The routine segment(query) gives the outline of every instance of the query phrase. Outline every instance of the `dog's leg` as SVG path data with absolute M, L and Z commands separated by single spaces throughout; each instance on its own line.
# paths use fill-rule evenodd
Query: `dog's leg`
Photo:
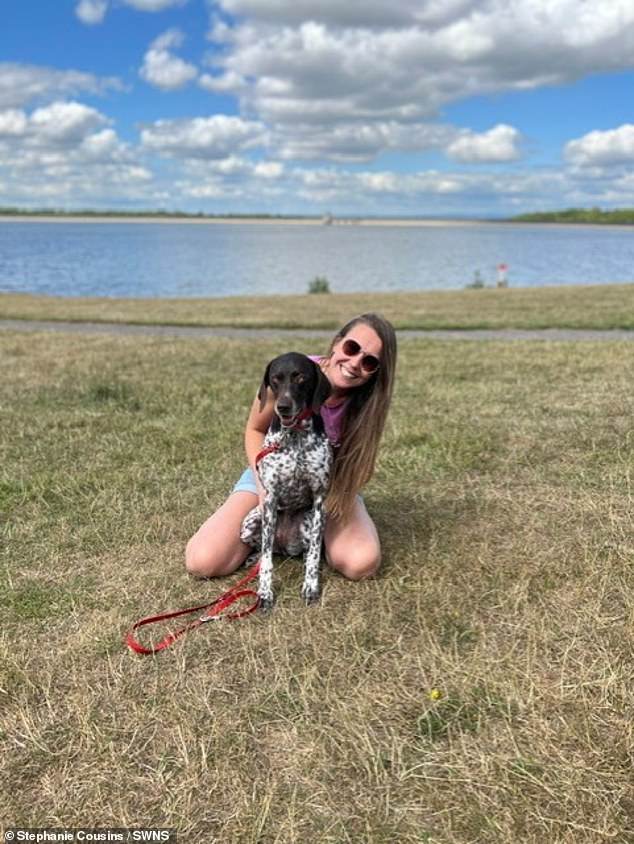
M 270 611 L 274 603 L 274 597 L 272 585 L 273 553 L 277 513 L 277 496 L 267 491 L 264 502 L 262 521 L 262 538 L 258 593 L 260 600 L 260 609 L 264 611 Z
M 244 543 L 250 545 L 255 548 L 260 546 L 261 542 L 261 530 L 262 514 L 260 508 L 254 507 L 244 518 L 241 526 L 240 535 L 240 540 Z
M 308 545 L 305 557 L 305 574 L 301 594 L 307 604 L 312 604 L 318 601 L 320 592 L 319 581 L 319 570 L 321 554 L 321 548 L 325 522 L 324 499 L 323 495 L 315 496 Z

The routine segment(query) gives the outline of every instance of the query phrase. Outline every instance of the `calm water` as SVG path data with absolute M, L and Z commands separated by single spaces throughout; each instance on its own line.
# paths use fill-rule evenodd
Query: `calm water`
M 470 225 L 423 227 L 391 226 L 379 227 L 234 224 L 50 223 L 0 222 L 0 291 L 16 291 L 73 296 L 156 297 L 187 297 L 306 292 L 309 283 L 315 276 L 326 276 L 333 292 L 459 289 L 472 282 L 477 271 L 486 283 L 494 283 L 498 263 L 507 263 L 510 286 L 532 286 L 629 282 L 634 281 L 634 229 L 625 228 Z

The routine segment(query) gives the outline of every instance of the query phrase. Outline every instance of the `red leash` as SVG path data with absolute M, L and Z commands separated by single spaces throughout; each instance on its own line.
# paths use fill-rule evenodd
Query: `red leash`
M 254 589 L 240 589 L 244 585 L 257 577 L 259 573 L 259 561 L 247 573 L 245 577 L 215 600 L 210 603 L 144 618 L 133 625 L 125 640 L 127 645 L 138 654 L 148 655 L 157 653 L 168 647 L 179 637 L 209 621 L 218 620 L 236 620 L 245 616 L 256 610 L 259 604 L 259 597 Z M 165 636 L 163 640 L 146 648 L 139 643 L 133 634 L 135 630 L 143 626 L 197 612 L 205 610 L 200 617 L 178 630 Z M 253 603 L 245 609 L 240 611 L 222 614 L 224 610 L 235 602 L 246 597 L 255 597 Z

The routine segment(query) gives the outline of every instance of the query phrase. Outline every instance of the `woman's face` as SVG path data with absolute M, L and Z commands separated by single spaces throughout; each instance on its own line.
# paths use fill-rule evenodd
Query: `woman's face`
M 381 360 L 382 341 L 373 328 L 364 323 L 358 323 L 350 329 L 348 333 L 334 345 L 326 373 L 333 388 L 333 395 L 341 394 L 366 383 L 375 373 L 371 370 L 372 358 Z M 358 350 L 352 355 L 349 348 L 345 349 L 347 340 L 355 341 Z

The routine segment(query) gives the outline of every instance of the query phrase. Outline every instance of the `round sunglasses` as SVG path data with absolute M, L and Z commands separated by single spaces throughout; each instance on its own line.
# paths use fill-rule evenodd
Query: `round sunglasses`
M 379 359 L 373 355 L 364 353 L 360 363 L 362 369 L 366 374 L 370 374 L 376 372 L 380 365 Z M 356 357 L 359 353 L 363 351 L 359 343 L 353 339 L 349 338 L 344 340 L 341 347 L 344 354 L 349 357 Z

